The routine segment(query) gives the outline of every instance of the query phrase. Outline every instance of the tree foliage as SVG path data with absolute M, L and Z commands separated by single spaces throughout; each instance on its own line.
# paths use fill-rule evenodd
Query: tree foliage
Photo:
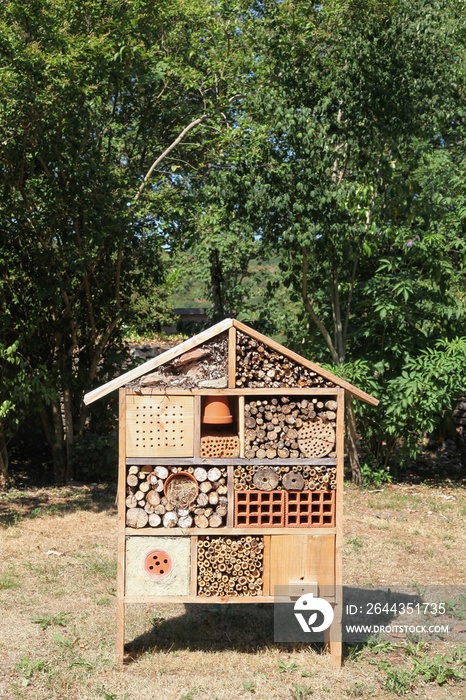
M 464 1 L 429 0 L 421 6 L 408 0 L 327 0 L 315 6 L 301 0 L 220 1 L 68 0 L 6 0 L 0 8 L 1 272 L 0 364 L 3 378 L 0 450 L 2 455 L 20 417 L 39 420 L 52 451 L 57 481 L 73 476 L 73 463 L 98 433 L 111 429 L 114 417 L 103 408 L 84 409 L 83 392 L 113 376 L 124 360 L 124 329 L 156 326 L 166 317 L 168 293 L 180 276 L 198 274 L 210 296 L 213 320 L 236 313 L 268 333 L 280 332 L 284 341 L 363 385 L 384 400 L 396 402 L 417 371 L 424 377 L 430 355 L 448 368 L 448 392 L 460 379 L 454 367 L 461 357 L 465 296 L 465 159 L 464 155 L 465 29 Z M 376 459 L 384 463 L 401 437 L 412 454 L 415 434 L 432 424 L 434 405 L 441 406 L 433 383 L 431 397 L 411 404 L 409 416 L 401 408 L 376 414 L 348 407 L 348 437 L 354 475 L 358 477 L 356 416 Z
M 463 4 L 434 0 L 421 7 L 409 2 L 326 2 L 314 7 L 298 0 L 289 3 L 263 2 L 256 10 L 250 36 L 257 64 L 249 77 L 249 89 L 213 176 L 219 184 L 218 200 L 232 215 L 235 228 L 249 225 L 260 247 L 258 256 L 279 257 L 282 287 L 288 290 L 291 302 L 300 308 L 301 329 L 291 341 L 323 360 L 331 360 L 336 371 L 349 363 L 368 362 L 377 378 L 372 391 L 382 398 L 408 365 L 443 339 L 448 342 L 464 331 L 464 215 L 462 179 L 463 101 L 465 84 Z M 348 409 L 348 443 L 355 480 L 359 479 L 355 417 L 350 403 Z M 382 420 L 377 440 L 380 445 L 389 426 Z M 269 314 L 269 295 L 263 301 L 262 316 Z M 406 429 L 399 423 L 396 438 L 407 437 Z M 419 428 L 428 426 L 420 412 L 417 416 Z
M 31 399 L 53 453 L 56 480 L 71 478 L 73 445 L 88 430 L 90 417 L 82 402 L 84 392 L 116 371 L 117 362 L 121 364 L 121 330 L 149 299 L 156 307 L 160 300 L 153 294 L 164 278 L 162 251 L 166 244 L 167 220 L 174 224 L 181 218 L 176 182 L 180 172 L 203 158 L 208 135 L 212 140 L 213 126 L 224 118 L 219 114 L 231 97 L 228 65 L 241 55 L 225 49 L 232 40 L 228 6 L 186 0 L 152 4 L 143 0 L 115 1 L 49 0 L 29 3 L 7 0 L 0 8 L 1 97 L 0 102 L 2 261 L 2 323 L 0 337 L 6 348 L 17 342 L 19 356 L 32 373 L 45 366 L 42 385 Z M 142 195 L 142 183 L 152 164 L 191 122 L 198 120 L 203 128 L 151 173 L 151 184 Z M 20 374 L 16 376 L 17 386 L 24 384 Z

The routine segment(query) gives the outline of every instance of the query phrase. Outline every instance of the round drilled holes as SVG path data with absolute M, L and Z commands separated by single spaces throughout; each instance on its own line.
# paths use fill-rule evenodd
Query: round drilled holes
M 173 563 L 172 558 L 168 553 L 162 550 L 152 550 L 147 554 L 144 565 L 145 572 L 155 578 L 162 578 L 166 576 L 171 572 Z

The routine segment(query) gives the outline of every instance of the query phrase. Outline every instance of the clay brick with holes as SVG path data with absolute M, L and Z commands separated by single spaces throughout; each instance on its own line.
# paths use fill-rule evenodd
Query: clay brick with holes
M 291 491 L 287 493 L 286 527 L 335 527 L 335 491 Z
M 235 493 L 235 527 L 284 527 L 286 506 L 286 493 L 283 491 L 239 491 Z

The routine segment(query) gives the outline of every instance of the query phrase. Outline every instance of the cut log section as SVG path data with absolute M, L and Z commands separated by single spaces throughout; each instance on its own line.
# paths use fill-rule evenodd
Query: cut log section
M 141 508 L 129 508 L 126 513 L 126 523 L 128 527 L 137 528 L 142 528 L 146 526 L 149 520 L 149 516 L 147 512 Z
M 283 475 L 283 480 L 282 478 L 283 485 L 286 490 L 303 490 L 305 483 L 304 479 L 301 473 L 292 471 Z
M 334 449 L 335 441 L 335 432 L 331 425 L 321 420 L 308 423 L 299 429 L 298 436 L 298 442 L 299 448 L 306 456 L 318 458 L 326 455 Z
M 260 490 L 269 491 L 274 490 L 277 486 L 280 480 L 280 478 L 273 468 L 266 467 L 262 468 L 258 468 L 254 475 L 253 480 L 255 487 Z

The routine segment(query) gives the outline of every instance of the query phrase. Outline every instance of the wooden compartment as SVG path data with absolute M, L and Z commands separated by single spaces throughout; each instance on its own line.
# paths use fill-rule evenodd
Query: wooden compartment
M 128 395 L 126 401 L 126 453 L 129 458 L 144 457 L 193 457 L 194 443 L 194 396 L 149 396 Z
M 276 396 L 248 397 L 244 407 L 244 425 L 245 435 L 244 456 L 248 459 L 285 459 L 335 457 L 336 423 L 336 412 L 338 404 L 334 397 L 298 396 L 288 396 L 283 393 Z
M 238 424 L 238 401 L 237 397 L 230 397 L 223 395 L 202 397 L 201 404 L 201 427 L 200 456 L 207 459 L 228 458 L 235 458 L 240 456 L 240 444 Z M 208 401 L 219 402 L 225 402 L 226 406 L 226 413 L 230 415 L 231 421 L 224 423 L 206 422 L 205 418 L 209 410 L 206 406 Z
M 332 586 L 335 582 L 335 535 L 304 535 L 294 534 L 292 535 L 275 535 L 270 538 L 270 577 L 269 582 L 270 594 L 274 595 L 274 586 L 286 586 L 293 582 L 316 582 L 320 586 Z
M 157 466 L 144 466 L 132 465 L 127 468 L 126 485 L 126 511 L 125 518 L 127 527 L 136 529 L 149 528 L 160 528 L 164 529 L 178 527 L 184 530 L 192 528 L 218 528 L 227 526 L 228 502 L 227 467 L 206 465 L 197 467 Z M 173 486 L 179 481 L 178 489 L 174 491 Z
M 262 596 L 263 585 L 264 537 L 247 535 L 243 536 L 222 537 L 202 536 L 198 538 L 197 547 L 197 568 L 198 572 L 197 587 L 198 596 Z

